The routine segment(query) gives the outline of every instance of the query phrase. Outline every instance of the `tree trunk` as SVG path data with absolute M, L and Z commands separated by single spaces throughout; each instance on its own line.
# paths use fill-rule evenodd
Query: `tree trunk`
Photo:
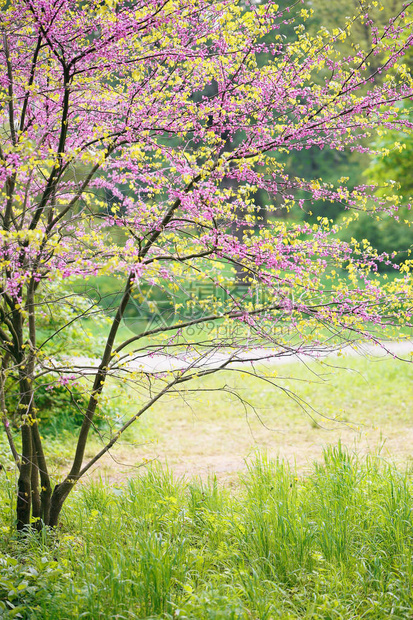
M 37 459 L 34 446 L 34 442 L 33 440 L 32 450 L 33 454 L 32 458 L 31 479 L 31 488 L 32 510 L 32 517 L 31 521 L 33 522 L 36 529 L 40 529 L 41 525 L 40 521 L 41 517 L 41 502 L 39 490 L 39 473 Z
M 17 528 L 20 532 L 30 525 L 31 509 L 31 483 L 32 461 L 32 440 L 31 427 L 26 421 L 22 426 L 21 432 L 22 436 L 22 455 L 20 472 L 18 482 L 17 505 Z
M 43 525 L 48 525 L 49 521 L 50 499 L 52 490 L 35 413 L 34 402 L 33 379 L 22 373 L 20 380 L 20 405 L 23 409 L 23 421 L 21 429 L 22 441 L 22 456 L 18 486 L 17 511 L 17 526 L 20 531 L 31 524 L 31 516 L 36 522 L 36 527 L 40 529 Z M 39 488 L 39 476 L 41 484 L 41 492 Z
M 44 525 L 49 525 L 50 502 L 52 490 L 45 457 L 42 446 L 37 420 L 33 424 L 32 428 L 33 442 L 38 472 L 40 476 L 41 488 L 40 497 L 41 507 L 40 516 Z
M 52 527 L 57 527 L 61 510 L 66 499 L 70 492 L 71 488 L 73 488 L 73 484 L 68 485 L 66 481 L 62 483 L 55 486 L 51 499 L 50 506 L 49 525 Z

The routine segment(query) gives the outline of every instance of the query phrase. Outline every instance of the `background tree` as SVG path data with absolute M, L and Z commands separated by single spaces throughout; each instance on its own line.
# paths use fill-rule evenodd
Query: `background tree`
M 282 11 L 271 1 L 263 4 L 182 0 L 79 2 L 75 0 L 20 0 L 11 4 L 2 0 L 2 8 L 1 147 L 2 296 L 0 310 L 1 380 L 4 427 L 19 470 L 17 502 L 17 527 L 22 530 L 32 522 L 54 525 L 73 486 L 140 416 L 165 395 L 185 388 L 193 379 L 227 369 L 232 362 L 257 359 L 256 346 L 264 357 L 319 351 L 359 336 L 370 336 L 392 321 L 409 323 L 411 291 L 408 275 L 385 287 L 374 274 L 377 263 L 390 259 L 368 247 L 353 247 L 339 241 L 328 215 L 328 206 L 338 201 L 346 208 L 364 209 L 368 204 L 391 213 L 398 209 L 399 195 L 371 196 L 371 186 L 359 186 L 350 191 L 343 180 L 325 183 L 288 174 L 278 156 L 311 149 L 366 150 L 362 140 L 379 129 L 411 130 L 409 119 L 395 117 L 397 103 L 412 96 L 412 81 L 399 60 L 411 42 L 408 7 L 373 35 L 371 49 L 341 58 L 336 44 L 344 35 L 324 30 L 311 37 L 297 20 L 297 41 L 286 42 L 282 35 L 283 26 L 291 27 L 291 11 Z M 45 374 L 64 384 L 79 385 L 88 395 L 69 473 L 53 486 L 37 417 L 37 393 Z M 106 310 L 92 296 L 89 308 L 75 301 L 96 286 L 96 277 L 110 275 L 124 282 L 121 294 L 110 297 L 111 315 L 96 365 L 74 358 L 70 348 L 60 356 L 53 346 L 70 327 Z M 100 451 L 85 463 L 85 448 L 108 382 L 113 379 L 131 383 L 139 396 L 130 416 L 107 437 Z M 285 209 L 293 208 L 298 190 L 300 208 L 322 199 L 327 208 L 317 225 L 274 221 L 264 226 L 253 198 L 259 190 L 282 200 Z M 140 326 L 125 340 L 120 329 L 131 305 L 139 308 L 151 302 L 150 293 L 157 288 L 171 298 L 173 312 L 153 326 Z M 4 388 L 10 375 L 18 376 L 18 410 L 21 444 L 16 446 L 4 397 Z M 70 305 L 71 313 L 55 333 L 47 335 L 38 330 L 48 309 Z M 241 268 L 248 275 L 241 292 L 233 287 L 233 271 Z M 372 74 L 368 58 L 382 54 L 387 60 Z M 187 290 L 198 282 L 212 286 L 205 296 Z M 168 364 L 148 370 L 146 363 L 160 358 Z M 207 324 L 212 329 L 191 333 L 184 328 Z M 391 68 L 388 78 L 375 85 L 374 78 Z M 297 4 L 298 20 L 307 15 Z
M 325 29 L 332 33 L 341 34 L 335 41 L 335 46 L 342 56 L 352 56 L 361 50 L 367 54 L 371 48 L 375 28 L 384 27 L 394 15 L 403 9 L 404 0 L 393 0 L 387 3 L 354 0 L 350 2 L 343 0 L 305 0 L 304 5 L 308 15 L 303 25 L 308 33 L 314 36 L 321 29 Z M 307 179 L 321 178 L 326 182 L 333 182 L 340 177 L 348 177 L 347 186 L 351 188 L 364 183 L 363 171 L 369 166 L 369 155 L 365 152 L 355 152 L 345 147 L 342 151 L 311 148 L 303 151 L 292 151 L 280 156 L 289 175 L 296 175 Z M 324 214 L 325 206 L 322 200 L 313 202 L 309 211 L 294 209 L 289 214 L 281 207 L 278 213 L 280 217 L 291 217 L 313 221 Z M 376 84 L 380 83 L 382 74 L 377 70 L 384 61 L 384 55 L 371 54 L 367 62 Z M 287 42 L 294 42 L 299 34 L 299 25 L 292 19 L 290 24 L 283 29 L 283 36 Z M 365 225 L 376 227 L 372 219 L 368 223 L 364 217 L 364 222 L 352 227 L 352 234 L 359 240 L 363 239 L 362 230 Z M 338 201 L 329 207 L 330 217 L 336 219 L 343 214 L 343 206 Z M 315 83 L 322 83 L 326 73 L 319 69 L 313 76 Z M 265 208 L 266 202 L 271 202 L 262 191 L 258 197 L 259 204 Z M 288 0 L 280 0 L 279 5 L 284 9 L 291 4 Z M 387 249 L 393 245 L 389 242 L 383 246 Z M 369 147 L 369 139 L 365 140 L 365 146 Z
M 359 179 L 375 184 L 377 196 L 385 197 L 391 187 L 393 192 L 398 192 L 400 204 L 396 217 L 383 213 L 376 213 L 373 217 L 366 213 L 357 213 L 347 229 L 342 235 L 342 239 L 350 239 L 354 237 L 360 241 L 366 240 L 381 253 L 393 254 L 395 263 L 402 264 L 411 254 L 412 243 L 411 216 L 412 185 L 411 178 L 411 166 L 413 145 L 411 132 L 385 131 L 380 133 L 375 139 L 370 141 L 370 151 L 367 155 L 366 165 L 359 170 Z M 398 105 L 397 118 L 411 119 L 411 101 L 405 100 Z M 413 57 L 411 46 L 403 57 L 404 70 L 411 73 Z M 382 263 L 378 269 L 390 272 L 394 270 L 392 265 L 387 265 Z
M 401 0 L 389 0 L 385 2 L 378 0 L 374 2 L 367 0 L 352 0 L 345 2 L 341 0 L 333 0 L 329 2 L 325 0 L 314 0 L 306 4 L 313 10 L 311 29 L 315 31 L 321 28 L 326 28 L 330 31 L 342 30 L 347 32 L 346 38 L 337 42 L 344 55 L 352 55 L 355 50 L 363 49 L 366 53 L 371 49 L 375 36 L 375 30 L 386 25 L 404 8 L 405 2 Z M 384 59 L 378 54 L 372 54 L 368 61 L 371 73 L 375 73 Z

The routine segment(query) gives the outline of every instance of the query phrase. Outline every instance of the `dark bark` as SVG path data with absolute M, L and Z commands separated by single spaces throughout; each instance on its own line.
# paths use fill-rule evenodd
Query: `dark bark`
M 48 525 L 49 521 L 50 505 L 52 490 L 45 457 L 43 450 L 38 425 L 36 420 L 32 427 L 33 443 L 37 466 L 41 484 L 40 500 L 41 502 L 41 511 L 40 516 L 44 524 Z
M 18 482 L 17 503 L 17 529 L 20 531 L 26 528 L 30 524 L 31 508 L 31 481 L 32 459 L 32 442 L 31 427 L 26 421 L 22 426 L 21 432 L 22 436 L 22 455 L 20 471 Z
M 39 476 L 38 465 L 34 447 L 34 440 L 32 447 L 33 455 L 32 459 L 31 480 L 31 489 L 32 511 L 32 516 L 31 520 L 36 528 L 36 529 L 40 529 L 41 507 L 41 502 L 39 488 Z
M 64 482 L 55 486 L 51 499 L 49 520 L 49 524 L 51 527 L 55 527 L 58 525 L 60 513 L 62 509 L 64 502 L 69 494 L 75 483 L 71 483 L 66 480 Z

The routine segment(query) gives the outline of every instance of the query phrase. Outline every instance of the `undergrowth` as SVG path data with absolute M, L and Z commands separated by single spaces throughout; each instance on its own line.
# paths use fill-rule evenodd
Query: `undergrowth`
M 312 473 L 301 479 L 285 464 L 257 455 L 233 490 L 222 486 L 213 478 L 209 482 L 176 480 L 166 469 L 153 467 L 121 488 L 98 483 L 80 487 L 69 499 L 58 532 L 43 531 L 19 540 L 13 528 L 13 480 L 2 471 L 1 524 L 3 535 L 0 558 L 0 617 L 36 620 L 81 618 L 98 619 L 173 618 L 205 620 L 338 619 L 404 619 L 412 617 L 413 553 L 412 489 L 409 471 L 401 471 L 374 455 L 362 459 L 339 446 L 325 449 L 323 462 L 314 465 Z

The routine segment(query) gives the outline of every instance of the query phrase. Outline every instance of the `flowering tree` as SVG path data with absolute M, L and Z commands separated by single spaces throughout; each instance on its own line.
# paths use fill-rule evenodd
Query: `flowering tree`
M 385 288 L 374 274 L 377 261 L 392 260 L 369 247 L 344 244 L 328 216 L 328 204 L 340 202 L 345 209 L 383 211 L 397 216 L 398 196 L 391 191 L 376 198 L 371 185 L 348 189 L 343 178 L 335 184 L 288 176 L 277 158 L 281 152 L 313 148 L 363 150 L 370 135 L 387 129 L 409 131 L 412 123 L 395 115 L 396 103 L 413 96 L 412 80 L 401 60 L 413 37 L 409 32 L 409 3 L 381 30 L 370 23 L 364 1 L 359 12 L 331 32 L 324 29 L 311 38 L 304 29 L 308 11 L 298 3 L 282 11 L 272 0 L 261 3 L 232 0 L 106 0 L 86 2 L 79 0 L 0 0 L 2 13 L 0 174 L 1 184 L 1 401 L 4 426 L 19 472 L 17 506 L 18 529 L 33 522 L 56 525 L 63 504 L 74 485 L 138 417 L 166 394 L 182 389 L 194 378 L 225 370 L 235 361 L 256 359 L 258 346 L 265 357 L 317 351 L 357 336 L 375 334 L 385 323 L 410 320 L 409 261 L 400 268 L 406 273 Z M 36 413 L 36 392 L 45 381 L 80 385 L 88 394 L 71 470 L 53 487 Z M 136 385 L 141 403 L 107 440 L 98 454 L 85 463 L 85 447 L 106 386 L 113 377 Z M 64 356 L 57 346 L 77 322 L 91 321 L 106 311 L 109 323 L 95 368 L 75 356 L 69 345 Z M 317 226 L 270 218 L 265 223 L 253 199 L 258 189 L 267 192 L 288 210 L 294 203 L 309 211 L 313 200 L 325 200 L 326 212 Z M 132 308 L 153 310 L 158 296 L 170 298 L 168 317 L 158 314 L 158 324 L 138 322 L 127 340 L 120 338 L 122 323 Z M 370 50 L 355 49 L 350 57 L 340 57 L 334 44 L 346 38 L 358 20 L 371 30 Z M 110 297 L 110 308 L 85 292 L 104 274 L 123 281 L 122 293 Z M 17 377 L 19 400 L 17 413 L 6 410 L 5 387 L 11 376 Z M 190 295 L 188 287 L 209 283 L 208 295 Z M 296 40 L 284 44 L 283 27 L 295 28 Z M 58 311 L 60 320 L 52 334 L 44 327 Z M 9 423 L 17 415 L 21 448 Z M 234 289 L 234 271 L 243 273 L 242 286 Z M 369 64 L 376 57 L 387 59 L 372 72 Z M 206 324 L 209 330 L 187 330 Z M 163 366 L 155 368 L 161 353 Z

